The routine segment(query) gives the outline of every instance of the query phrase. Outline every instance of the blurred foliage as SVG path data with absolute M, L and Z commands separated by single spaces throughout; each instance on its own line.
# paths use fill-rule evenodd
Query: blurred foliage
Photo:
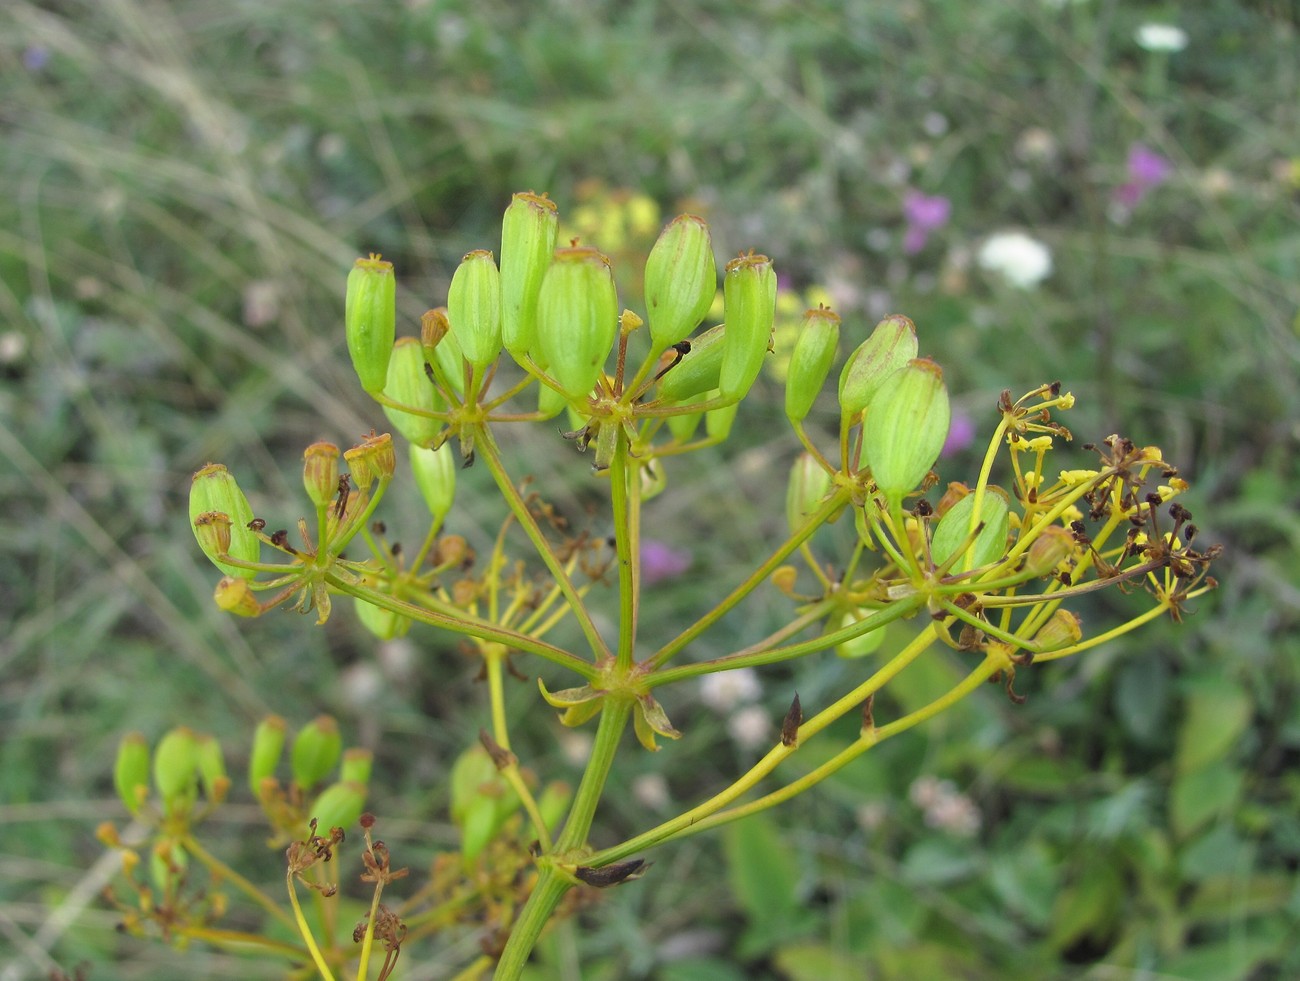
M 410 0 L 406 3 L 11 0 L 0 12 L 0 544 L 0 825 L 0 935 L 18 960 L 0 969 L 4 981 L 92 963 L 90 977 L 175 977 L 174 952 L 121 940 L 93 896 L 108 874 L 90 834 L 104 810 L 117 735 L 132 728 L 157 736 L 180 719 L 237 741 L 266 710 L 302 718 L 332 710 L 378 753 L 374 793 L 400 861 L 417 868 L 448 842 L 446 774 L 481 719 L 454 694 L 470 669 L 440 637 L 416 633 L 379 651 L 343 616 L 318 633 L 276 618 L 247 629 L 210 606 L 211 578 L 184 525 L 186 476 L 209 459 L 236 461 L 258 512 L 287 514 L 301 445 L 320 436 L 347 442 L 383 419 L 355 393 L 340 346 L 341 275 L 356 254 L 379 250 L 399 265 L 408 323 L 444 288 L 459 255 L 488 239 L 511 190 L 546 189 L 569 211 L 593 185 L 708 212 L 722 255 L 755 245 L 774 258 L 790 289 L 825 288 L 845 320 L 846 339 L 895 309 L 913 317 L 976 421 L 989 418 L 997 392 L 1060 376 L 1085 402 L 1084 439 L 1119 429 L 1183 462 L 1207 536 L 1228 546 L 1218 602 L 1077 661 L 1021 674 L 1030 702 L 1016 708 L 991 691 L 914 736 L 889 744 L 773 817 L 660 853 L 646 879 L 613 892 L 582 929 L 555 932 L 537 977 L 619 978 L 701 981 L 866 977 L 1272 979 L 1300 975 L 1295 933 L 1300 912 L 1300 700 L 1297 323 L 1300 300 L 1300 108 L 1294 4 L 1216 0 L 1192 6 L 1095 0 L 969 4 L 795 2 Z M 644 621 L 691 614 L 705 586 L 764 549 L 752 531 L 781 524 L 776 480 L 790 454 L 773 385 L 771 410 L 741 420 L 748 446 L 727 466 L 676 471 L 646 516 L 654 537 L 696 549 L 691 570 L 662 587 Z M 647 823 L 637 781 L 661 776 L 673 800 L 695 801 L 748 754 L 706 707 L 668 705 L 686 739 L 654 759 L 632 758 L 600 821 L 625 834 Z M 983 272 L 973 258 L 985 235 L 1018 226 L 1050 246 L 1056 270 L 1039 290 L 1014 291 Z M 972 838 L 932 824 L 910 795 L 922 775 L 952 780 L 981 816 Z M 796 686 L 807 705 L 856 663 L 831 659 L 765 678 L 764 707 L 778 720 Z M 1126 213 L 1114 207 L 1128 148 L 1138 141 L 1173 163 L 1173 176 Z M 511 447 L 580 514 L 588 464 L 542 444 Z M 948 197 L 952 219 L 912 256 L 901 250 L 907 190 Z M 1157 55 L 1136 45 L 1136 26 L 1173 17 L 1190 38 L 1187 51 Z M 939 657 L 910 669 L 895 697 L 919 699 L 956 667 Z M 510 695 L 545 747 L 555 726 L 525 685 Z M 250 977 L 250 965 L 187 954 L 196 977 Z M 250 870 L 265 862 L 257 836 L 234 824 Z M 740 644 L 767 628 L 760 616 L 731 623 Z M 379 702 L 360 699 L 366 671 L 380 678 Z M 495 519 L 470 515 L 461 531 L 472 538 Z M 537 768 L 573 772 L 560 754 Z M 437 977 L 436 958 L 410 976 Z

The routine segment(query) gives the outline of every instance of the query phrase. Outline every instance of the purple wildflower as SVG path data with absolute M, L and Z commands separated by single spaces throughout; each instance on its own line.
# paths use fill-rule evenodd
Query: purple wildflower
M 47 65 L 50 59 L 49 50 L 39 45 L 29 45 L 22 54 L 22 62 L 25 69 L 31 72 L 39 71 Z
M 976 427 L 972 418 L 965 413 L 958 410 L 953 412 L 948 433 L 941 451 L 941 457 L 947 457 L 960 452 L 970 446 L 974 440 Z
M 692 555 L 688 551 L 674 548 L 664 542 L 652 539 L 646 539 L 641 541 L 641 572 L 643 584 L 648 585 L 679 576 L 689 568 L 692 562 Z
M 903 243 L 904 253 L 915 254 L 923 248 L 930 233 L 941 228 L 948 222 L 951 212 L 951 202 L 944 196 L 928 196 L 918 191 L 910 190 L 904 195 L 903 206 L 903 214 L 906 225 Z
M 1170 161 L 1143 144 L 1135 143 L 1130 146 L 1127 161 L 1127 169 L 1128 181 L 1116 188 L 1115 198 L 1119 204 L 1129 209 L 1136 207 L 1149 191 L 1168 180 L 1174 170 Z

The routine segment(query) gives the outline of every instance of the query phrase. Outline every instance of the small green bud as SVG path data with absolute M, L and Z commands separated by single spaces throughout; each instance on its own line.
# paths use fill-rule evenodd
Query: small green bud
M 724 349 L 718 387 L 723 398 L 743 398 L 761 371 L 763 360 L 769 350 L 775 314 L 776 277 L 771 261 L 765 256 L 749 253 L 727 263 L 724 281 L 724 316 L 727 327 L 724 337 Z
M 390 434 L 371 434 L 360 443 L 344 452 L 344 458 L 348 464 L 353 484 L 361 490 L 366 490 L 377 480 L 386 480 L 392 477 L 396 466 L 395 455 Z
M 339 448 L 334 444 L 322 441 L 311 444 L 304 452 L 303 482 L 307 495 L 317 507 L 327 507 L 333 500 L 339 489 Z
M 879 322 L 865 341 L 851 354 L 840 375 L 838 393 L 842 414 L 852 419 L 866 407 L 875 391 L 887 377 L 917 355 L 918 346 L 915 325 L 906 316 L 892 315 Z
M 718 388 L 724 347 L 725 325 L 718 324 L 690 340 L 690 349 L 679 362 L 667 370 L 659 384 L 659 397 L 666 403 L 681 403 Z
M 500 264 L 502 315 L 502 341 L 512 357 L 521 362 L 536 347 L 537 327 L 537 304 L 543 278 L 552 261 L 558 231 L 558 208 L 548 197 L 527 192 L 514 194 L 503 218 Z
M 145 738 L 140 732 L 130 732 L 123 736 L 119 744 L 114 770 L 114 785 L 120 800 L 131 814 L 138 814 L 148 794 L 150 763 L 150 750 Z
M 465 382 L 464 358 L 458 340 L 450 331 L 450 322 L 445 306 L 427 311 L 421 317 L 421 344 L 426 362 L 437 365 L 446 382 L 457 395 L 463 395 Z
M 885 379 L 872 397 L 865 414 L 862 433 L 864 458 L 880 491 L 891 501 L 897 501 L 918 487 L 937 459 L 947 436 L 950 422 L 949 399 L 939 366 L 928 359 L 913 359 Z
M 491 252 L 484 250 L 474 250 L 464 256 L 452 279 L 449 289 L 447 309 L 452 333 L 458 340 L 465 359 L 478 368 L 485 368 L 494 362 L 500 354 L 502 343 L 501 285 L 499 272 Z
M 1057 525 L 1052 525 L 1040 532 L 1027 551 L 1025 571 L 1036 577 L 1046 576 L 1051 574 L 1074 553 L 1077 547 L 1073 535 L 1067 528 Z
M 242 569 L 217 560 L 216 554 L 207 550 L 216 544 L 208 533 L 201 533 L 194 523 L 201 515 L 217 512 L 226 514 L 230 523 L 230 542 L 227 552 L 231 557 L 248 562 L 257 562 L 260 556 L 260 541 L 249 526 L 254 518 L 252 508 L 231 473 L 221 464 L 207 464 L 193 475 L 189 498 L 189 515 L 198 543 L 210 560 L 227 575 L 251 579 L 256 573 L 252 570 Z
M 425 355 L 423 346 L 418 339 L 405 337 L 396 341 L 388 367 L 387 383 L 384 392 L 387 397 L 404 405 L 427 412 L 445 411 L 446 404 L 425 372 Z M 424 446 L 435 440 L 442 430 L 443 423 L 437 419 L 383 405 L 383 411 L 394 428 L 413 445 Z
M 369 750 L 361 748 L 350 748 L 344 752 L 340 768 L 340 782 L 354 782 L 364 785 L 368 784 L 372 773 L 374 758 L 374 754 Z
M 220 744 L 216 738 L 210 735 L 199 736 L 197 747 L 197 767 L 205 798 L 211 802 L 219 802 L 225 799 L 229 789 L 230 781 L 226 772 L 223 753 Z
M 317 834 L 327 835 L 332 828 L 341 828 L 346 831 L 355 825 L 363 812 L 367 794 L 367 786 L 363 783 L 352 781 L 339 781 L 325 788 L 318 796 L 309 809 L 309 817 L 317 819 Z
M 1081 620 L 1075 613 L 1059 607 L 1033 638 L 1037 651 L 1043 653 L 1057 650 L 1078 643 L 1083 637 Z
M 436 450 L 417 445 L 411 445 L 410 456 L 411 467 L 418 488 L 430 513 L 435 519 L 444 520 L 453 505 L 456 482 L 456 458 L 450 443 L 445 443 Z
M 607 258 L 595 249 L 576 247 L 558 249 L 543 280 L 538 302 L 538 341 L 540 354 L 549 371 L 569 398 L 575 400 L 585 398 L 592 390 L 603 373 L 606 359 L 614 343 L 618 328 L 617 294 Z
M 153 760 L 154 784 L 169 813 L 187 810 L 192 804 L 197 794 L 198 766 L 198 739 L 195 732 L 188 727 L 182 726 L 171 730 L 162 737 L 154 753 Z
M 1009 525 L 1009 509 L 1005 491 L 996 487 L 989 487 L 984 496 L 978 521 L 983 527 L 975 538 L 973 560 L 969 566 L 961 562 L 952 571 L 965 571 L 986 565 L 1000 559 L 1006 551 Z M 931 542 L 931 557 L 936 565 L 943 565 L 956 551 L 967 551 L 971 529 L 971 520 L 975 499 L 975 494 L 966 494 L 945 512 L 935 528 Z
M 387 381 L 387 368 L 395 337 L 395 277 L 392 264 L 373 254 L 368 258 L 357 259 L 348 276 L 345 303 L 346 340 L 350 356 L 363 389 L 370 394 L 382 393 Z
M 250 618 L 260 616 L 263 610 L 247 579 L 228 576 L 224 576 L 217 584 L 214 590 L 214 602 L 222 611 L 239 616 Z
M 644 274 L 644 294 L 652 342 L 652 354 L 657 354 L 686 338 L 701 322 L 710 309 L 717 291 L 716 267 L 708 225 L 703 219 L 689 214 L 683 214 L 674 219 L 662 232 L 647 258 Z
M 338 763 L 342 750 L 342 738 L 335 718 L 322 714 L 298 732 L 291 749 L 291 770 L 294 783 L 300 788 L 307 790 L 321 782 Z
M 786 501 L 786 516 L 789 529 L 793 532 L 803 525 L 808 516 L 814 513 L 831 490 L 831 476 L 812 454 L 805 452 L 799 455 L 792 465 L 788 479 Z
M 829 309 L 821 308 L 806 311 L 791 357 L 786 381 L 785 410 L 788 418 L 793 422 L 801 422 L 806 418 L 823 386 L 836 354 L 841 319 Z
M 269 778 L 273 778 L 283 753 L 286 737 L 287 724 L 283 718 L 277 715 L 269 715 L 259 722 L 255 729 L 249 763 L 249 785 L 254 797 L 260 799 L 263 782 Z
M 167 903 L 180 886 L 188 867 L 188 855 L 178 841 L 171 838 L 165 838 L 155 842 L 150 852 L 150 874 L 152 882 L 162 898 L 162 903 Z

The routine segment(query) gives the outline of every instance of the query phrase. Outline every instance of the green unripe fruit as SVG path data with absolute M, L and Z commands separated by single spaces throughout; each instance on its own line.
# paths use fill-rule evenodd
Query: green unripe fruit
M 395 337 L 395 277 L 392 264 L 373 254 L 369 258 L 357 259 L 348 277 L 345 301 L 345 321 L 347 346 L 356 372 L 363 388 L 368 394 L 382 393 L 387 381 L 387 368 Z
M 836 645 L 837 656 L 848 659 L 853 659 L 866 656 L 879 648 L 883 641 L 885 633 L 884 628 L 878 628 L 848 640 L 842 641 Z M 839 624 L 840 629 L 846 628 L 866 618 L 871 611 L 859 610 L 844 614 Z
M 500 354 L 502 343 L 501 286 L 499 272 L 491 252 L 484 250 L 475 250 L 465 255 L 453 276 L 449 289 L 447 310 L 452 333 L 458 340 L 465 359 L 478 368 L 485 368 L 494 362 Z
M 255 729 L 249 763 L 249 785 L 254 797 L 260 799 L 263 782 L 268 778 L 273 778 L 283 753 L 286 737 L 287 724 L 283 718 L 277 715 L 270 715 L 263 719 Z
M 644 295 L 652 342 L 652 355 L 656 355 L 684 339 L 700 324 L 711 307 L 717 291 L 716 267 L 709 230 L 704 220 L 693 215 L 683 214 L 674 219 L 662 232 L 647 258 L 644 274 Z
M 849 357 L 839 379 L 838 394 L 842 414 L 852 419 L 865 408 L 883 380 L 916 356 L 918 348 L 915 325 L 906 316 L 892 315 L 879 322 L 869 336 Z
M 375 605 L 359 597 L 354 599 L 358 618 L 364 628 L 376 638 L 382 640 L 389 640 L 406 635 L 412 623 L 410 618 L 401 614 Z M 375 582 L 366 581 L 365 585 L 375 588 Z
M 344 752 L 340 768 L 340 782 L 354 782 L 364 785 L 368 784 L 372 773 L 374 757 L 373 753 L 369 750 L 361 748 L 351 748 Z
M 1055 572 L 1060 564 L 1070 558 L 1079 548 L 1070 530 L 1056 524 L 1046 528 L 1037 536 L 1027 551 L 1025 571 L 1035 577 L 1049 575 Z
M 553 832 L 557 830 L 573 798 L 573 788 L 560 780 L 546 785 L 538 799 L 538 810 L 546 827 Z
M 316 507 L 326 507 L 332 503 L 339 490 L 339 464 L 340 452 L 338 447 L 331 443 L 322 441 L 309 445 L 304 452 L 303 482 L 307 495 Z
M 333 769 L 338 762 L 342 751 L 342 738 L 335 718 L 322 714 L 298 732 L 291 749 L 291 770 L 294 783 L 305 791 L 323 780 Z
M 165 903 L 174 895 L 181 884 L 188 867 L 188 855 L 178 841 L 170 838 L 164 838 L 153 845 L 150 852 L 150 874 L 153 884 Z
M 449 318 L 445 306 L 424 312 L 421 319 L 421 342 L 425 361 L 436 367 L 451 390 L 459 396 L 463 395 L 465 382 L 465 365 L 459 342 L 451 332 Z
M 412 445 L 410 452 L 411 468 L 418 488 L 431 515 L 438 520 L 445 519 L 453 504 L 456 484 L 456 458 L 449 441 L 436 449 L 430 449 L 420 445 Z
M 389 362 L 387 381 L 384 394 L 392 400 L 426 412 L 445 411 L 446 405 L 425 371 L 425 353 L 420 341 L 414 338 L 403 337 L 396 342 Z M 443 427 L 441 420 L 383 405 L 383 411 L 395 429 L 413 445 L 424 446 L 437 438 Z
M 708 437 L 720 442 L 728 438 L 739 409 L 739 402 L 710 410 L 705 413 L 705 429 Z
M 197 794 L 198 768 L 198 739 L 195 732 L 188 727 L 182 726 L 171 730 L 162 737 L 153 755 L 153 768 L 154 784 L 169 813 L 179 810 L 186 810 L 193 802 Z
M 1071 611 L 1061 608 L 1055 611 L 1053 615 L 1034 636 L 1033 640 L 1038 654 L 1053 651 L 1078 643 L 1082 638 L 1082 623 L 1078 616 Z
M 718 324 L 690 340 L 690 349 L 677 364 L 667 370 L 659 383 L 659 399 L 670 404 L 685 402 L 718 387 L 725 342 L 725 325 Z
M 552 261 L 558 231 L 558 211 L 555 203 L 545 196 L 529 192 L 515 194 L 503 217 L 500 263 L 503 343 L 512 357 L 521 362 L 536 347 L 537 327 L 537 304 L 543 278 Z
M 317 822 L 317 834 L 328 836 L 330 829 L 338 827 L 346 831 L 355 825 L 363 812 L 368 789 L 364 783 L 353 781 L 339 781 L 324 789 L 308 809 L 310 818 L 315 818 Z
M 825 307 L 806 311 L 791 357 L 786 381 L 785 410 L 788 418 L 793 422 L 801 422 L 806 418 L 823 386 L 835 357 L 840 332 L 840 317 Z
M 123 736 L 119 744 L 114 770 L 114 785 L 119 798 L 131 814 L 138 814 L 148 794 L 150 759 L 149 745 L 140 732 L 131 732 Z
M 593 248 L 573 247 L 557 250 L 543 280 L 538 302 L 538 342 L 540 354 L 550 373 L 571 401 L 588 396 L 603 373 L 606 359 L 614 343 L 618 328 L 617 294 L 607 258 Z
M 216 738 L 210 735 L 204 735 L 198 738 L 197 751 L 197 769 L 206 799 L 211 802 L 220 802 L 224 799 L 229 789 L 230 782 L 226 772 L 223 753 L 220 744 Z
M 885 379 L 876 391 L 866 409 L 863 426 L 863 457 L 878 488 L 888 500 L 895 502 L 918 487 L 937 459 L 947 436 L 950 422 L 950 405 L 940 366 L 926 359 L 913 359 Z
M 792 465 L 788 480 L 786 502 L 786 516 L 789 529 L 793 532 L 802 526 L 808 517 L 815 512 L 831 491 L 831 476 L 814 456 L 806 452 L 800 454 Z
M 776 276 L 771 262 L 767 257 L 750 253 L 727 263 L 724 284 L 724 317 L 727 327 L 724 337 L 724 347 L 718 388 L 723 398 L 742 399 L 759 374 L 765 356 L 769 351 L 775 314 Z
M 193 475 L 189 498 L 189 515 L 198 543 L 210 560 L 227 575 L 251 579 L 256 573 L 252 570 L 242 569 L 218 560 L 212 549 L 218 547 L 213 536 L 199 530 L 196 524 L 200 516 L 214 512 L 226 514 L 230 522 L 228 556 L 248 562 L 257 562 L 260 556 L 260 541 L 249 526 L 254 518 L 252 508 L 234 478 L 225 467 L 219 464 L 208 464 Z
M 984 566 L 1001 558 L 1006 553 L 1009 524 L 1009 510 L 1005 492 L 999 488 L 989 487 L 983 497 L 980 514 L 975 524 L 983 526 L 975 538 L 972 560 L 968 563 L 960 558 L 951 571 L 960 572 Z M 939 520 L 931 539 L 931 556 L 936 566 L 941 566 L 959 550 L 966 551 L 971 532 L 975 495 L 971 492 L 957 501 Z

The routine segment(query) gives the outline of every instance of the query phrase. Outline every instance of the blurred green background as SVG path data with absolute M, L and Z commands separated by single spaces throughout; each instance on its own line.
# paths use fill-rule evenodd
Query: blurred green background
M 497 245 L 499 217 L 513 190 L 548 190 L 566 216 L 606 217 L 592 244 L 635 255 L 637 231 L 607 225 L 631 195 L 708 214 L 720 258 L 751 246 L 773 257 L 793 304 L 829 294 L 853 343 L 885 312 L 908 313 L 978 432 L 992 427 L 997 393 L 1059 378 L 1082 402 L 1068 423 L 1083 442 L 1118 430 L 1181 464 L 1204 541 L 1224 543 L 1220 590 L 1178 626 L 1166 622 L 1076 659 L 1021 672 L 1022 707 L 992 688 L 764 819 L 662 849 L 645 879 L 609 893 L 546 948 L 538 977 L 687 981 L 966 978 L 1278 979 L 1300 977 L 1300 679 L 1297 442 L 1300 437 L 1300 63 L 1294 2 L 1018 0 L 997 3 L 647 0 L 410 0 L 388 3 L 225 0 L 9 0 L 0 12 L 0 980 L 15 981 L 89 963 L 89 978 L 273 977 L 258 963 L 120 938 L 99 891 L 108 872 L 93 827 L 124 816 L 109 779 L 117 737 L 187 723 L 221 736 L 237 774 L 253 722 L 271 710 L 298 724 L 325 710 L 379 756 L 371 801 L 398 862 L 418 871 L 457 840 L 446 818 L 445 769 L 487 717 L 456 643 L 426 631 L 377 648 L 343 606 L 323 630 L 289 614 L 235 623 L 210 604 L 215 574 L 196 548 L 184 515 L 189 473 L 211 459 L 231 466 L 261 514 L 298 517 L 300 449 L 319 437 L 348 445 L 384 418 L 358 391 L 342 347 L 341 288 L 353 257 L 374 250 L 397 263 L 403 329 L 439 302 L 462 252 Z M 691 553 L 691 567 L 648 598 L 648 634 L 689 617 L 712 587 L 733 584 L 783 524 L 784 471 L 795 451 L 768 378 L 724 452 L 679 461 L 646 517 L 654 538 Z M 700 799 L 756 758 L 734 713 L 680 688 L 664 700 L 684 739 L 654 756 L 630 749 L 596 830 L 609 843 Z M 532 431 L 506 434 L 507 453 L 556 497 L 581 504 L 593 494 L 586 460 Z M 863 669 L 829 655 L 764 674 L 754 701 L 778 721 L 796 687 L 806 707 L 821 704 Z M 525 683 L 511 690 L 525 764 L 572 780 L 574 742 Z M 208 828 L 242 870 L 273 883 L 280 873 L 250 801 L 239 793 Z M 1051 275 L 1021 289 L 986 263 L 989 236 L 1023 230 L 1051 253 Z M 468 930 L 431 949 L 405 951 L 406 978 L 445 978 L 478 951 Z M 453 528 L 473 538 L 490 533 L 501 513 L 471 470 Z M 898 708 L 959 666 L 939 653 L 882 704 Z M 713 654 L 763 635 L 782 610 L 727 620 Z M 1141 599 L 1115 595 L 1088 613 L 1089 629 L 1133 615 Z M 418 527 L 415 492 L 401 488 L 386 507 L 389 527 Z M 974 477 L 973 447 L 944 461 L 945 480 Z

